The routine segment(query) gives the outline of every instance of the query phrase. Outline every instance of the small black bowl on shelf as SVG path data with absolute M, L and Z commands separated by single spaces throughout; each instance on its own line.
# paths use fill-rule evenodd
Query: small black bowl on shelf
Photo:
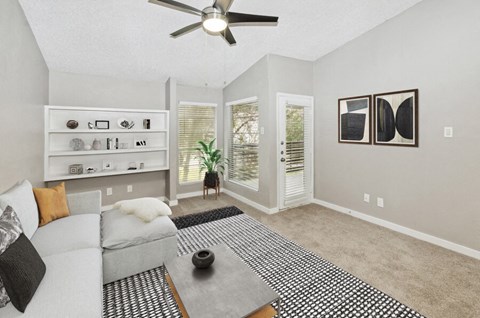
M 197 251 L 192 257 L 192 262 L 195 267 L 199 269 L 204 269 L 209 267 L 214 262 L 215 258 L 215 257 L 214 253 L 210 250 L 206 249 L 204 249 Z

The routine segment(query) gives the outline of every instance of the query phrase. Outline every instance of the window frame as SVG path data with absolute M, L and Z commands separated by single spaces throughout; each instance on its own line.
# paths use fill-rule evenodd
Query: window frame
M 179 132 L 180 127 L 179 122 L 180 119 L 179 114 L 179 106 L 205 107 L 212 107 L 215 109 L 214 126 L 214 135 L 215 141 L 214 145 L 216 146 L 218 138 L 218 104 L 216 103 L 188 102 L 190 101 L 179 101 L 177 108 L 177 152 L 180 153 L 180 148 L 178 142 L 180 135 L 180 130 Z M 178 176 L 177 179 L 178 185 L 183 186 L 198 184 L 203 182 L 203 179 L 197 181 L 193 181 L 181 182 L 180 179 L 180 172 L 179 155 L 178 153 L 176 158 L 177 164 L 177 172 Z
M 258 151 L 258 158 L 259 156 L 258 165 L 258 182 L 257 187 L 253 187 L 237 181 L 230 179 L 229 172 L 229 168 L 226 169 L 224 176 L 224 181 L 234 184 L 253 191 L 259 192 L 260 186 L 260 150 L 259 152 L 260 144 L 261 129 L 260 124 L 260 115 L 259 98 L 255 96 L 250 97 L 225 103 L 224 122 L 225 122 L 224 129 L 224 145 L 225 153 L 229 155 L 230 153 L 230 139 L 232 131 L 232 106 L 238 105 L 245 104 L 257 103 L 258 121 L 258 132 L 259 136 Z M 229 158 L 231 165 L 232 161 L 232 158 Z

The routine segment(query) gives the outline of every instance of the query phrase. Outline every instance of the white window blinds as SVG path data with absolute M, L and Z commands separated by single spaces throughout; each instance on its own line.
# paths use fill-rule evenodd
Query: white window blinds
M 286 204 L 290 201 L 300 200 L 307 197 L 311 189 L 311 168 L 312 164 L 311 160 L 312 138 L 312 113 L 310 107 L 306 107 L 286 104 L 286 133 L 285 176 L 285 191 L 284 196 Z
M 229 160 L 228 171 L 228 180 L 253 189 L 258 190 L 259 184 L 258 145 L 259 147 L 259 122 L 258 101 L 256 100 L 251 102 L 231 105 L 229 110 L 230 118 L 230 130 L 228 138 L 228 156 Z
M 197 142 L 201 140 L 209 142 L 216 137 L 216 108 L 213 104 L 212 106 L 180 104 L 178 108 L 178 156 L 179 178 L 180 183 L 194 182 L 203 180 L 203 173 L 200 172 L 200 164 L 197 158 L 198 154 L 194 149 L 198 147 Z

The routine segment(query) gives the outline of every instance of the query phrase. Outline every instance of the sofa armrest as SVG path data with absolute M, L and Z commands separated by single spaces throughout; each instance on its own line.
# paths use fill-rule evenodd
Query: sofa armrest
M 69 209 L 71 215 L 88 214 L 101 214 L 101 192 L 101 190 L 94 191 L 75 193 L 67 194 L 67 200 Z

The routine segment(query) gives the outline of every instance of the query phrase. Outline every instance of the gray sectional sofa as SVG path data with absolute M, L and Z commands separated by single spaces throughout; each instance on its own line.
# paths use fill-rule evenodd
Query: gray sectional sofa
M 58 219 L 40 227 L 38 210 L 31 184 L 25 179 L 0 196 L 0 216 L 8 205 L 14 209 L 22 225 L 24 234 L 32 243 L 46 265 L 46 273 L 28 306 L 23 314 L 10 303 L 5 307 L 0 309 L 0 318 L 22 317 L 75 318 L 101 318 L 103 309 L 103 284 L 104 284 L 160 266 L 164 261 L 174 258 L 177 252 L 176 237 L 177 229 L 168 216 L 161 216 L 146 224 L 132 215 L 126 215 L 117 210 L 103 212 L 103 221 L 101 209 L 101 191 L 66 194 L 70 216 Z
M 103 283 L 102 272 L 102 255 L 100 233 L 101 191 L 87 192 L 67 195 L 70 212 L 70 216 L 56 220 L 44 226 L 38 228 L 38 212 L 30 183 L 24 180 L 5 193 L 0 196 L 0 209 L 4 209 L 6 205 L 11 205 L 16 212 L 23 226 L 25 235 L 29 238 L 44 262 L 47 269 L 45 275 L 36 292 L 23 315 L 10 303 L 5 307 L 0 309 L 0 317 L 4 318 L 17 317 L 102 317 L 102 287 Z

